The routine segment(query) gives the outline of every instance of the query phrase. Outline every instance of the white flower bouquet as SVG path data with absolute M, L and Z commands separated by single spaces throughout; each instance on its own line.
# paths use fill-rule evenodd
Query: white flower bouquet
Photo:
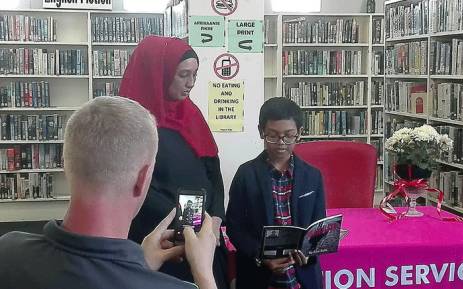
M 397 157 L 397 163 L 405 165 L 414 165 L 424 170 L 432 170 L 437 168 L 437 160 L 442 153 L 450 153 L 453 147 L 453 141 L 449 138 L 447 134 L 441 135 L 430 125 L 422 125 L 424 126 L 413 128 L 403 128 L 395 132 L 391 137 L 386 140 L 385 147 L 388 150 L 396 153 Z

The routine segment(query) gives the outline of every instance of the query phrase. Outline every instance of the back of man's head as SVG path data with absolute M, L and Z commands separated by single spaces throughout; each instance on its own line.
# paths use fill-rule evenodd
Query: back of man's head
M 86 185 L 123 187 L 135 181 L 142 166 L 153 164 L 157 151 L 158 139 L 155 120 L 148 111 L 135 101 L 119 97 L 98 97 L 84 105 L 71 116 L 66 127 L 64 145 L 64 163 L 66 175 L 70 182 L 85 182 Z

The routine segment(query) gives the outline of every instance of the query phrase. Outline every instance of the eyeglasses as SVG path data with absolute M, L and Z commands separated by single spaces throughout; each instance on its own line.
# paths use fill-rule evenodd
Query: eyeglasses
M 276 144 L 280 143 L 280 140 L 282 140 L 284 144 L 289 145 L 296 143 L 298 139 L 299 135 L 297 133 L 296 135 L 290 136 L 286 136 L 286 135 L 281 137 L 279 136 L 273 136 L 265 135 L 264 137 L 265 141 L 271 144 Z

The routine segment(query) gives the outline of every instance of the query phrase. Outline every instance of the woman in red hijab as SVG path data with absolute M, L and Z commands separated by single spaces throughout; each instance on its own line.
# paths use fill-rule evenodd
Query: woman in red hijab
M 120 95 L 137 101 L 146 108 L 156 117 L 159 137 L 159 146 L 153 175 L 149 191 L 141 210 L 132 222 L 129 238 L 139 243 L 144 239 L 175 206 L 178 188 L 197 190 L 201 188 L 206 190 L 205 210 L 212 216 L 224 219 L 224 191 L 218 155 L 218 150 L 210 130 L 201 112 L 188 96 L 195 83 L 199 63 L 197 55 L 189 45 L 180 39 L 154 36 L 149 36 L 139 43 L 133 54 L 125 71 L 120 90 Z M 214 263 L 214 274 L 219 288 L 226 288 L 224 261 L 222 246 L 216 252 L 216 257 Z M 167 264 L 160 270 L 188 281 L 193 280 L 185 262 L 181 264 Z

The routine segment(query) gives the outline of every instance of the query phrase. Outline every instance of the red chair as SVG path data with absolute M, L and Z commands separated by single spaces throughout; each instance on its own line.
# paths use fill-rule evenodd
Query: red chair
M 346 141 L 315 141 L 297 144 L 293 152 L 303 160 L 312 165 L 320 170 L 323 176 L 327 208 L 354 208 L 373 207 L 374 192 L 377 161 L 377 153 L 375 147 L 365 143 Z

